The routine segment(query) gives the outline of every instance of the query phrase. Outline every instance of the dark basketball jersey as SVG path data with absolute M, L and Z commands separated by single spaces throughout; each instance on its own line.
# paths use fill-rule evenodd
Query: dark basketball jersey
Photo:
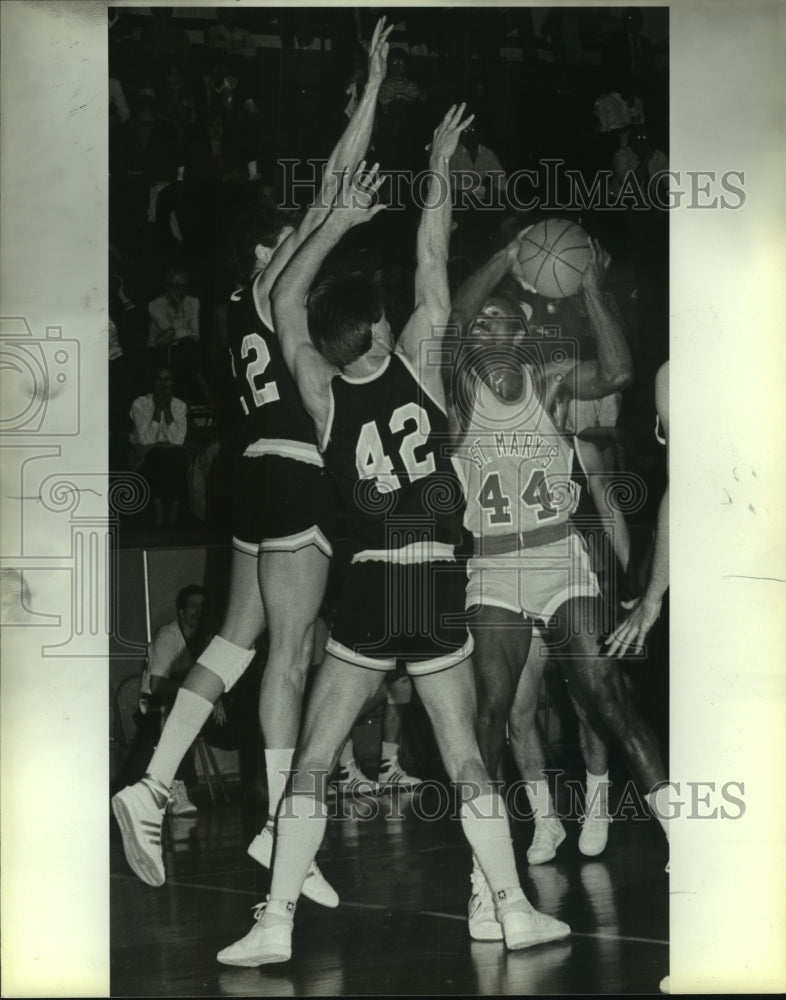
M 374 558 L 397 562 L 422 561 L 453 557 L 454 546 L 460 541 L 460 515 L 463 505 L 462 489 L 448 457 L 443 452 L 449 438 L 446 412 L 424 389 L 402 355 L 393 353 L 374 374 L 360 379 L 338 374 L 332 382 L 331 418 L 325 436 L 324 459 L 348 510 L 350 533 L 356 560 Z
M 232 372 L 241 410 L 248 455 L 274 454 L 319 465 L 323 464 L 317 446 L 313 423 L 303 406 L 296 384 L 285 363 L 278 338 L 259 315 L 254 298 L 254 287 L 260 276 L 230 297 L 227 322 Z

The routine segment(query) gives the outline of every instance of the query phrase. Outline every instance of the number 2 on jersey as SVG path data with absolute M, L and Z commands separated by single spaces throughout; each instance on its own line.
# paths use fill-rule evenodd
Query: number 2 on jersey
M 257 378 L 263 374 L 270 362 L 270 355 L 268 347 L 263 338 L 255 333 L 244 336 L 241 345 L 241 356 L 244 361 L 253 353 L 253 358 L 246 368 L 245 375 L 253 398 L 254 406 L 258 408 L 268 403 L 276 401 L 280 398 L 275 380 L 257 385 Z M 248 408 L 245 401 L 241 396 L 241 403 L 244 413 L 248 414 Z
M 417 404 L 410 402 L 399 407 L 393 412 L 389 424 L 392 433 L 400 433 L 410 419 L 415 421 L 415 427 L 402 441 L 399 447 L 400 457 L 410 481 L 415 481 L 435 471 L 434 453 L 430 452 L 421 460 L 416 459 L 415 450 L 427 442 L 431 428 L 427 413 Z M 393 472 L 393 463 L 386 453 L 375 420 L 362 425 L 356 449 L 356 468 L 361 479 L 375 479 L 377 488 L 380 492 L 391 492 L 401 488 L 400 478 Z

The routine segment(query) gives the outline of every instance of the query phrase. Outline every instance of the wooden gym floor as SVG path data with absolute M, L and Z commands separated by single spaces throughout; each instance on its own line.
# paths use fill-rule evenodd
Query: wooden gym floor
M 378 815 L 368 819 L 353 818 L 351 805 L 337 806 L 318 858 L 322 871 L 342 897 L 338 910 L 327 910 L 303 899 L 298 906 L 291 961 L 284 965 L 247 969 L 224 967 L 215 961 L 216 952 L 247 932 L 251 925 L 251 907 L 266 896 L 270 874 L 250 859 L 238 803 L 215 807 L 198 797 L 198 817 L 165 822 L 166 886 L 154 890 L 137 880 L 126 864 L 117 830 L 113 828 L 111 842 L 111 994 L 118 997 L 256 996 L 339 996 L 573 994 L 657 994 L 660 979 L 668 973 L 668 887 L 666 843 L 656 821 L 617 820 L 611 827 L 608 847 L 600 859 L 583 858 L 577 850 L 578 823 L 566 821 L 568 836 L 552 863 L 528 867 L 524 854 L 532 836 L 532 822 L 521 819 L 513 823 L 514 842 L 524 889 L 536 906 L 570 923 L 573 933 L 567 940 L 509 954 L 501 943 L 472 943 L 465 924 L 471 854 L 457 821 L 423 819 L 429 807 L 414 808 L 411 795 L 380 797 Z

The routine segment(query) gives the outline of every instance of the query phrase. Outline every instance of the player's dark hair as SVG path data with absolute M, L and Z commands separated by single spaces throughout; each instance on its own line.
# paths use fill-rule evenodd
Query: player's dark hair
M 295 219 L 259 199 L 255 185 L 250 185 L 235 193 L 235 204 L 230 210 L 229 229 L 225 247 L 225 258 L 234 276 L 243 284 L 247 283 L 257 269 L 256 247 L 260 245 L 271 248 L 275 247 L 285 226 L 297 224 Z
M 204 596 L 204 589 L 201 585 L 195 584 L 191 584 L 181 589 L 177 595 L 176 600 L 176 608 L 179 613 L 184 610 L 187 602 L 192 596 Z
M 382 319 L 384 312 L 382 291 L 374 281 L 359 275 L 340 276 L 334 275 L 321 280 L 311 291 L 308 300 L 308 325 L 312 342 L 328 361 L 343 369 L 370 349 L 372 342 L 372 325 Z

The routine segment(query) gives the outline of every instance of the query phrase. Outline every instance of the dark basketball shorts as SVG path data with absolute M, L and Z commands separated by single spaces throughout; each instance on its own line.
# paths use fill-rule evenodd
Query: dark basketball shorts
M 296 459 L 270 454 L 252 457 L 244 456 L 239 459 L 235 481 L 233 546 L 240 551 L 255 555 L 260 551 L 278 551 L 293 552 L 311 544 L 317 545 L 328 557 L 332 556 L 332 544 L 335 532 L 336 496 L 333 484 L 324 468 Z
M 465 563 L 457 560 L 400 564 L 379 560 L 352 562 L 349 568 L 326 648 L 335 657 L 358 666 L 383 672 L 394 671 L 397 659 L 405 660 L 410 676 L 432 674 L 455 666 L 472 653 L 473 643 L 466 626 L 464 607 L 466 580 Z

